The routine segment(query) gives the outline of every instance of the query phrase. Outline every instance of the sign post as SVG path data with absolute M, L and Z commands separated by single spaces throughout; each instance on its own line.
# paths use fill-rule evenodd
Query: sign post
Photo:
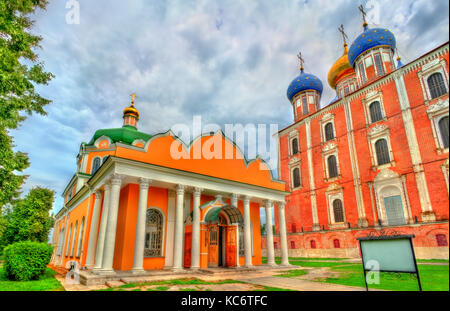
M 415 255 L 412 241 L 413 235 L 387 235 L 371 236 L 357 238 L 360 245 L 362 261 L 363 261 L 364 277 L 366 288 L 368 291 L 367 275 L 367 271 L 390 272 L 416 274 L 418 282 L 419 290 L 422 291 L 421 283 Z M 371 265 L 377 266 L 379 268 L 373 270 L 366 268 Z

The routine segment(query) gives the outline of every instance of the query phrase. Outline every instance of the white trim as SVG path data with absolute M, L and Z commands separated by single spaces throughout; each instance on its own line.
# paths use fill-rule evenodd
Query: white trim
M 164 257 L 165 249 L 165 242 L 166 220 L 166 216 L 164 212 L 160 207 L 154 206 L 150 206 L 146 208 L 146 216 L 145 233 L 147 233 L 147 214 L 148 210 L 152 209 L 156 210 L 161 213 L 163 219 L 162 220 L 162 232 L 161 243 L 160 256 L 156 256 L 146 257 L 145 254 L 145 235 L 144 238 L 144 252 L 143 257 L 145 261 L 145 258 L 155 258 Z
M 442 137 L 439 125 L 440 120 L 445 117 L 449 117 L 449 99 L 444 100 L 440 100 L 432 105 L 429 106 L 427 110 L 427 114 L 431 122 L 431 126 L 434 140 L 436 147 L 436 151 L 439 155 L 443 153 L 449 153 L 449 147 L 445 148 L 442 139 Z
M 448 95 L 449 88 L 448 73 L 446 69 L 446 63 L 444 59 L 436 58 L 431 61 L 423 65 L 421 69 L 417 73 L 418 78 L 421 85 L 424 97 L 427 102 L 433 100 L 429 87 L 428 83 L 428 79 L 432 74 L 437 73 L 441 73 L 446 87 L 447 93 Z

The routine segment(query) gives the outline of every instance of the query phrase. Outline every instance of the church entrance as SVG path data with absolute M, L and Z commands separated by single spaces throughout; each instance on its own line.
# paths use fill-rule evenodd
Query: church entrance
M 217 211 L 214 221 L 208 224 L 208 237 L 207 241 L 208 245 L 208 267 L 212 268 L 215 267 L 234 267 L 237 263 L 237 232 L 235 224 L 230 224 L 224 214 Z

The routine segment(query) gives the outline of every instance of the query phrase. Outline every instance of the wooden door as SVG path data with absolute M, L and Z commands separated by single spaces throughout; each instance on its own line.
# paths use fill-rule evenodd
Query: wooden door
M 236 260 L 237 256 L 236 251 L 237 253 L 236 244 L 236 227 L 232 226 L 227 226 L 226 229 L 226 250 L 225 248 L 226 266 L 229 267 L 235 267 L 236 265 Z
M 208 260 L 208 266 L 211 267 L 217 267 L 218 265 L 218 253 L 219 247 L 218 248 L 219 239 L 219 227 L 215 225 L 209 227 L 209 239 Z
M 185 239 L 184 258 L 184 267 L 186 268 L 190 268 L 191 264 L 191 257 L 192 251 L 191 253 L 192 245 L 192 233 L 190 232 L 185 234 Z

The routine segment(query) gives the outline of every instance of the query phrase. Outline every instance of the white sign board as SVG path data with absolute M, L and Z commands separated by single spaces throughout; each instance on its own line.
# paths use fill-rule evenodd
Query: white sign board
M 416 273 L 416 267 L 411 240 L 407 238 L 400 239 L 386 239 L 360 240 L 361 249 L 363 256 L 363 263 L 367 270 L 371 268 L 366 264 L 370 261 L 375 261 L 378 263 L 380 271 L 405 272 Z

